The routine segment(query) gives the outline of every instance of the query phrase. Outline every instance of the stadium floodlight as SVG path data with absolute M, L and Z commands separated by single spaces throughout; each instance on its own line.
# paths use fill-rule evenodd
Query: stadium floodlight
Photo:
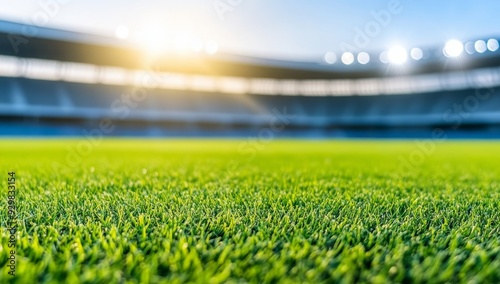
M 415 47 L 411 49 L 410 54 L 412 58 L 412 59 L 417 60 L 419 60 L 423 58 L 423 52 L 420 48 L 416 47 Z
M 209 54 L 215 54 L 218 50 L 218 45 L 216 41 L 211 40 L 207 42 L 206 41 L 205 47 L 205 51 Z
M 469 54 L 474 54 L 475 52 L 474 43 L 469 41 L 465 45 L 465 51 Z
M 454 39 L 447 41 L 443 50 L 444 55 L 447 57 L 457 57 L 461 55 L 464 49 L 463 43 L 461 41 Z
M 344 52 L 341 57 L 341 61 L 346 65 L 349 65 L 353 63 L 354 61 L 354 57 L 353 53 L 349 52 Z
M 380 61 L 385 64 L 389 63 L 388 54 L 388 52 L 387 51 L 383 51 L 380 55 Z
M 499 48 L 499 44 L 498 40 L 494 39 L 489 39 L 487 43 L 487 46 L 488 50 L 492 51 L 493 52 L 498 50 Z
M 475 45 L 475 50 L 479 53 L 484 53 L 487 49 L 486 42 L 483 40 L 479 40 L 475 42 L 474 47 Z
M 406 49 L 400 46 L 395 46 L 388 50 L 388 61 L 394 64 L 402 64 L 406 62 L 407 60 L 408 55 Z
M 328 64 L 333 64 L 337 61 L 337 57 L 335 53 L 333 52 L 327 52 L 324 57 L 324 61 Z
M 370 57 L 368 53 L 364 52 L 360 52 L 357 57 L 357 59 L 359 63 L 364 65 L 365 64 L 369 63 L 370 59 Z

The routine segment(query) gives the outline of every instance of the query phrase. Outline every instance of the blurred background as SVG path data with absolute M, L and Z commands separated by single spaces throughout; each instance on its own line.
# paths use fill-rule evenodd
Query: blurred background
M 412 1 L 408 0 L 370 1 L 272 1 L 255 0 L 121 1 L 81 1 L 61 0 L 15 1 L 0 0 L 0 136 L 82 136 L 91 137 L 116 136 L 175 137 L 303 137 L 318 138 L 341 137 L 382 138 L 500 138 L 500 19 L 497 15 L 500 5 L 499 1 Z

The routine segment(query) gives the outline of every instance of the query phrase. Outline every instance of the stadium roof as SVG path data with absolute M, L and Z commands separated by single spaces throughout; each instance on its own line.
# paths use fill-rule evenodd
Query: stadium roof
M 426 56 L 421 60 L 409 62 L 404 67 L 381 63 L 378 59 L 380 52 L 373 52 L 371 56 L 374 60 L 367 64 L 354 63 L 347 65 L 340 62 L 336 64 L 328 64 L 324 62 L 296 62 L 250 57 L 220 53 L 214 55 L 198 54 L 175 54 L 165 55 L 152 61 L 142 50 L 125 42 L 112 38 L 4 21 L 0 21 L 0 54 L 21 57 L 85 63 L 137 69 L 146 68 L 153 68 L 160 71 L 187 73 L 216 76 L 227 76 L 290 79 L 328 79 L 365 78 L 430 73 L 453 70 L 458 70 L 496 66 L 500 65 L 500 51 L 478 53 L 458 59 L 445 57 L 442 53 L 442 47 L 428 48 L 422 48 Z

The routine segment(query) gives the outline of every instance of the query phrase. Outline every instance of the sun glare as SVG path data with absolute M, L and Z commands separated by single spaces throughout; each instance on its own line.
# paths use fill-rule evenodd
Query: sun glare
M 120 26 L 116 28 L 115 32 L 115 36 L 119 39 L 125 40 L 126 39 L 129 37 L 129 31 L 128 27 L 124 26 Z
M 168 37 L 166 28 L 163 25 L 154 23 L 156 24 L 148 24 L 137 30 L 136 35 L 136 41 L 141 48 L 146 51 L 148 55 L 153 56 L 159 56 L 167 50 L 168 46 Z
M 208 39 L 203 39 L 188 31 L 168 31 L 165 25 L 155 24 L 144 25 L 142 28 L 136 30 L 135 35 L 135 40 L 139 47 L 145 51 L 149 56 L 156 57 L 170 53 L 197 53 L 204 52 L 208 54 L 215 54 L 219 48 L 216 41 Z

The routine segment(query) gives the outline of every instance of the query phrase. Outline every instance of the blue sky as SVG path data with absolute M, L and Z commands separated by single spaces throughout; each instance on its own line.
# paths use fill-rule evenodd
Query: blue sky
M 41 3 L 62 2 L 47 22 L 48 26 L 111 36 L 115 36 L 117 29 L 126 27 L 130 41 L 147 30 L 164 33 L 166 37 L 182 34 L 188 34 L 204 40 L 216 40 L 221 51 L 247 55 L 288 59 L 308 60 L 320 58 L 328 51 L 339 51 L 347 46 L 369 51 L 387 48 L 395 44 L 409 47 L 418 46 L 439 45 L 452 38 L 463 40 L 495 36 L 500 36 L 500 1 L 488 0 L 481 1 L 451 0 L 432 1 L 428 0 L 334 0 L 318 0 L 314 1 L 294 0 L 179 0 L 172 1 L 164 0 L 145 1 L 129 0 L 79 0 L 0 0 L 0 18 L 28 23 L 33 21 L 34 15 L 45 10 Z M 390 20 L 383 22 L 384 27 L 374 18 L 374 13 L 390 14 Z M 371 29 L 371 36 L 359 36 L 360 32 Z M 399 13 L 391 13 L 390 5 L 397 5 Z M 357 45 L 355 39 L 364 38 L 363 45 Z

